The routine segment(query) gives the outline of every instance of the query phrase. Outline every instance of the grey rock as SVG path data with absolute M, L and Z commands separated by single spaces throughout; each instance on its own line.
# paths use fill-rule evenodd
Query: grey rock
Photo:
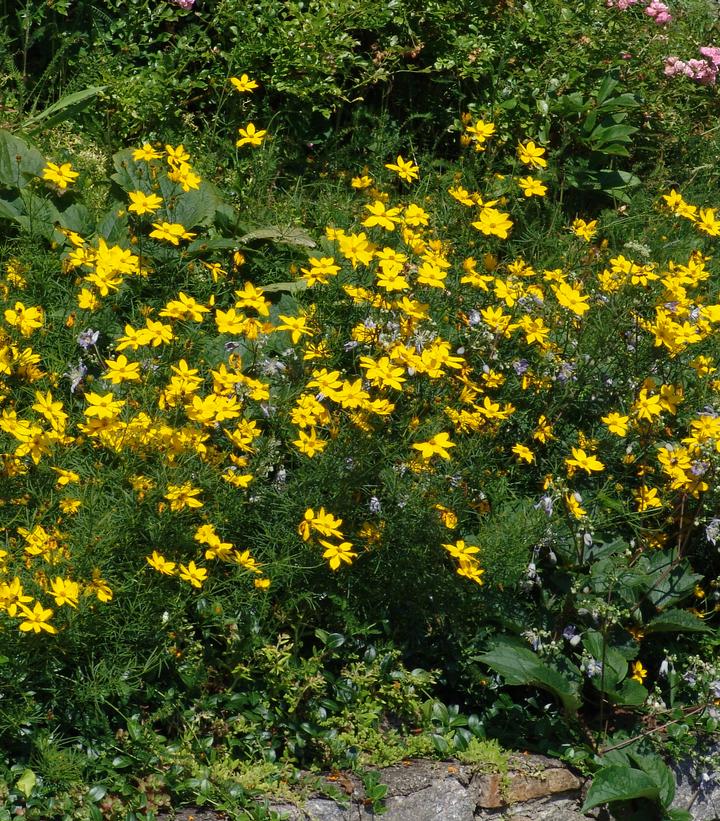
M 682 762 L 673 767 L 676 783 L 676 795 L 672 807 L 690 811 L 694 821 L 720 821 L 720 772 L 709 773 L 706 780 L 698 779 L 691 762 Z M 720 745 L 716 745 L 711 753 L 716 754 L 720 753 Z

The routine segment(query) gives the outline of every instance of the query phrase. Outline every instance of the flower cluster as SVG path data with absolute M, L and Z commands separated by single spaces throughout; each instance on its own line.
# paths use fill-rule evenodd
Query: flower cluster
M 720 48 L 713 46 L 706 46 L 699 49 L 702 59 L 693 58 L 686 61 L 674 56 L 667 57 L 665 61 L 664 72 L 666 76 L 685 76 L 702 85 L 715 85 L 720 67 Z
M 606 6 L 610 8 L 616 8 L 621 11 L 626 11 L 629 7 L 640 4 L 645 5 L 644 13 L 652 18 L 657 25 L 665 25 L 671 22 L 673 18 L 670 12 L 670 8 L 660 0 L 606 0 Z

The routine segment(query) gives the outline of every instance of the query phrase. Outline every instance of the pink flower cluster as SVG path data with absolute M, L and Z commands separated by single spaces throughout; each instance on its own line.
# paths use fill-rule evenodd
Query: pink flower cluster
M 657 25 L 664 25 L 672 22 L 672 16 L 669 8 L 665 3 L 660 0 L 642 0 L 645 7 L 645 13 L 653 19 Z M 606 0 L 606 6 L 612 8 L 616 8 L 622 11 L 627 10 L 630 6 L 637 5 L 641 0 L 610 0 Z
M 171 0 L 174 4 L 178 6 L 184 10 L 190 10 L 194 7 L 195 0 Z
M 651 0 L 651 2 L 646 6 L 645 11 L 646 14 L 654 19 L 655 23 L 659 25 L 663 25 L 672 22 L 672 17 L 668 6 L 659 0 Z
M 664 71 L 666 76 L 683 75 L 702 85 L 715 85 L 720 67 L 720 47 L 706 46 L 699 49 L 700 53 L 704 59 L 692 59 L 684 61 L 674 56 L 666 57 Z

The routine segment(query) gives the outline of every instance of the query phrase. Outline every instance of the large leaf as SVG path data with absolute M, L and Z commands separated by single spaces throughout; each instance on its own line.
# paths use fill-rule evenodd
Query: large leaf
M 25 141 L 5 130 L 0 130 L 0 185 L 13 188 L 21 188 L 25 186 L 29 179 L 40 176 L 45 165 L 45 160 L 38 150 L 28 145 Z
M 635 798 L 646 798 L 659 801 L 659 788 L 653 779 L 641 770 L 621 765 L 611 765 L 600 770 L 595 776 L 589 790 L 581 811 L 586 812 L 596 807 L 610 802 L 628 800 Z
M 689 596 L 698 581 L 702 580 L 703 576 L 693 573 L 685 561 L 676 564 L 672 551 L 663 551 L 652 554 L 650 558 L 652 578 L 649 588 L 648 597 L 658 610 L 662 610 L 675 604 Z
M 59 221 L 59 212 L 55 205 L 47 198 L 36 193 L 30 189 L 22 189 L 21 198 L 23 205 L 23 213 L 16 219 L 26 232 L 33 235 L 40 235 L 48 239 L 52 237 L 55 230 L 55 226 Z
M 105 90 L 106 86 L 92 86 L 65 96 L 41 112 L 30 117 L 22 125 L 22 130 L 31 130 L 41 125 L 45 128 L 49 128 L 75 116 L 100 94 Z
M 631 678 L 626 678 L 622 683 L 622 685 L 615 693 L 609 694 L 609 698 L 615 704 L 632 707 L 638 707 L 645 703 L 649 694 L 648 690 L 640 683 L 636 680 Z
M 8 219 L 17 222 L 21 213 L 15 205 L 16 204 L 0 199 L 0 219 Z
M 156 178 L 157 182 L 152 184 L 148 164 L 143 161 L 135 161 L 132 156 L 134 149 L 124 149 L 113 155 L 113 163 L 116 170 L 110 177 L 125 192 L 142 191 L 146 193 L 158 193 L 163 199 L 163 208 L 155 215 L 157 219 L 182 224 L 186 229 L 210 225 L 214 221 L 217 210 L 225 205 L 217 188 L 209 182 L 202 181 L 199 188 L 185 192 L 167 176 L 167 169 L 160 170 Z
M 576 681 L 569 679 L 543 661 L 529 649 L 510 643 L 503 642 L 496 645 L 492 650 L 474 658 L 489 666 L 504 677 L 508 685 L 524 685 L 537 687 L 549 691 L 559 699 L 567 712 L 574 715 L 580 707 L 579 684 L 580 674 L 578 669 Z
M 240 237 L 239 242 L 249 242 L 261 239 L 273 240 L 277 242 L 304 247 L 313 248 L 317 246 L 314 240 L 306 233 L 302 229 L 292 226 L 284 228 L 280 228 L 276 226 L 269 226 L 262 228 L 256 229 L 249 232 Z
M 60 213 L 59 222 L 62 227 L 75 232 L 85 237 L 93 231 L 92 219 L 86 206 L 79 203 L 74 203 Z
M 281 292 L 293 293 L 297 291 L 306 290 L 307 284 L 304 280 L 301 279 L 297 280 L 279 282 L 260 286 L 261 290 L 268 293 Z
M 658 755 L 649 755 L 645 756 L 634 753 L 629 754 L 636 765 L 651 778 L 658 788 L 660 801 L 664 807 L 668 807 L 672 802 L 674 798 L 676 790 L 676 784 L 672 771 Z
M 169 179 L 161 177 L 161 190 L 168 206 L 167 211 L 169 221 L 182 224 L 187 230 L 199 226 L 208 226 L 213 223 L 217 209 L 223 203 L 219 190 L 213 185 L 204 181 L 200 183 L 199 189 L 186 192 L 177 193 L 177 187 Z
M 670 632 L 709 632 L 710 628 L 700 619 L 688 611 L 676 609 L 671 609 L 659 615 L 646 625 L 645 630 L 646 633 Z
M 583 637 L 583 644 L 588 653 L 598 661 L 603 662 L 603 673 L 592 677 L 591 681 L 599 689 L 605 692 L 614 691 L 625 678 L 628 671 L 628 665 L 624 655 L 605 642 L 600 632 L 591 630 L 586 632 Z

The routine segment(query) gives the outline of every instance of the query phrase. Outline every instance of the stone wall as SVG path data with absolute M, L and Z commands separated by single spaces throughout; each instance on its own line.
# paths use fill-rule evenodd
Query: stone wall
M 612 818 L 602 808 L 585 815 L 580 812 L 586 786 L 582 779 L 559 761 L 539 755 L 512 755 L 507 775 L 485 774 L 459 762 L 411 761 L 381 769 L 379 780 L 389 788 L 383 804 L 386 810 L 382 815 L 383 821 L 581 821 L 590 817 L 601 821 Z M 365 801 L 362 782 L 350 772 L 336 777 L 328 776 L 328 787 L 347 796 L 341 803 L 319 795 L 308 800 L 301 806 L 288 803 L 271 803 L 270 808 L 292 821 L 370 821 L 379 817 Z M 674 806 L 690 810 L 695 821 L 720 821 L 720 785 L 698 790 L 688 768 L 681 765 L 675 769 L 678 790 Z M 219 821 L 225 816 L 198 810 L 183 810 L 173 817 L 179 821 Z

